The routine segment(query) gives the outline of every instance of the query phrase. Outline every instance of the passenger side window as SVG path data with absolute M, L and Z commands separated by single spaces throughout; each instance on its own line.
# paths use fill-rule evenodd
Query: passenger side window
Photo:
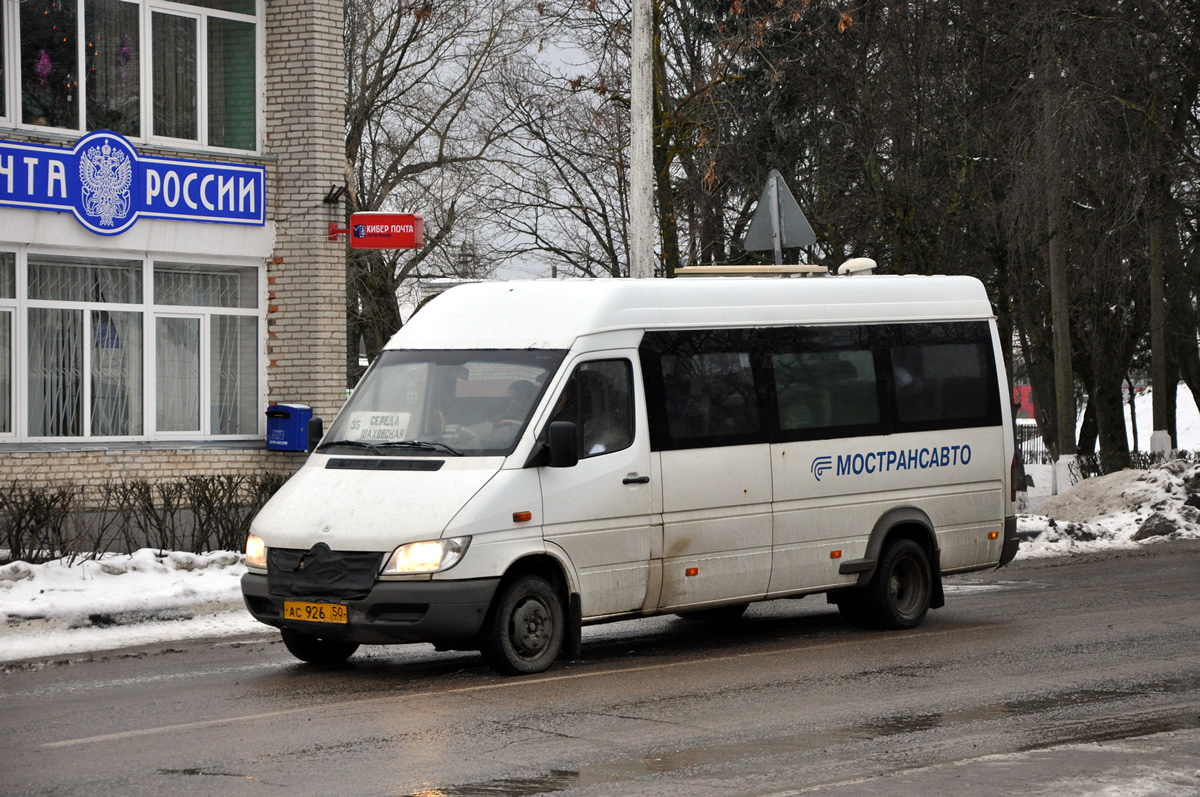
M 881 420 L 874 357 L 870 350 L 839 351 L 770 355 L 769 360 L 776 389 L 777 408 L 780 428 L 786 431 L 875 424 Z
M 664 390 L 667 407 L 667 427 L 671 440 L 679 442 L 695 438 L 727 437 L 754 434 L 760 427 L 754 377 L 749 352 L 712 352 L 684 356 L 664 355 L 661 359 Z
M 628 359 L 587 361 L 579 365 L 572 374 L 552 413 L 551 421 L 569 421 L 576 424 L 579 443 L 579 457 L 583 459 L 627 448 L 632 444 L 634 436 L 632 374 L 632 367 Z

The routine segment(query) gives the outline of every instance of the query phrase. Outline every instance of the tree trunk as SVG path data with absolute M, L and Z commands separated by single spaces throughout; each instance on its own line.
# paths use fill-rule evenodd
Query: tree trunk
M 1089 394 L 1079 427 L 1077 453 L 1085 455 L 1095 455 L 1096 447 L 1099 434 L 1097 420 L 1096 403 Z
M 1136 399 L 1136 390 L 1134 384 L 1127 374 L 1125 380 L 1128 391 L 1128 406 L 1130 418 L 1131 434 L 1131 450 L 1137 452 L 1140 450 L 1135 399 Z
M 1043 90 L 1043 135 L 1050 137 L 1043 145 L 1047 235 L 1048 265 L 1053 337 L 1054 367 L 1057 425 L 1057 457 L 1071 456 L 1076 453 L 1075 430 L 1076 422 L 1074 380 L 1071 337 L 1068 263 L 1066 257 L 1066 231 L 1064 227 L 1064 194 L 1062 182 L 1062 154 L 1055 110 L 1058 104 L 1054 86 L 1048 83 Z
M 1151 216 L 1149 223 L 1150 305 L 1151 381 L 1152 388 L 1153 430 L 1166 430 L 1173 425 L 1168 414 L 1167 394 L 1168 395 L 1166 318 L 1164 244 L 1165 235 L 1163 213 L 1163 208 L 1157 207 L 1159 191 L 1151 188 Z M 1174 439 L 1172 435 L 1172 444 L 1174 448 Z
M 1109 358 L 1109 364 L 1097 364 L 1094 390 L 1088 405 L 1094 405 L 1099 445 L 1105 472 L 1129 466 L 1129 450 L 1125 424 L 1121 388 L 1123 367 L 1113 358 Z
M 654 52 L 655 116 L 653 153 L 656 184 L 655 188 L 660 236 L 662 276 L 672 277 L 680 264 L 679 236 L 671 174 L 676 134 L 674 109 L 668 106 L 667 83 L 663 56 L 656 45 Z M 655 28 L 659 28 L 659 20 L 656 13 Z M 635 217 L 632 222 L 639 222 Z
M 1058 439 L 1057 440 L 1058 456 L 1070 456 L 1076 452 L 1075 433 L 1075 398 L 1070 327 L 1068 270 L 1061 226 L 1061 196 L 1058 191 L 1057 181 L 1052 179 L 1048 189 L 1050 239 L 1048 248 L 1052 315 L 1054 359 L 1054 374 Z

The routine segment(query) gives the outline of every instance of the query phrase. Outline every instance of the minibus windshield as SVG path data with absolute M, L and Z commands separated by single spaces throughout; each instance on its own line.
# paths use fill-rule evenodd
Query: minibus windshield
M 559 350 L 389 350 L 381 353 L 351 395 L 319 447 L 320 452 L 343 447 L 351 452 L 395 456 L 505 456 L 511 453 L 549 381 L 566 353 Z

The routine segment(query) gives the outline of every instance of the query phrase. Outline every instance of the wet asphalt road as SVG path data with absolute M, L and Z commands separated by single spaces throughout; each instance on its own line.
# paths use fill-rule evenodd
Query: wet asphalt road
M 473 653 L 436 653 L 427 646 L 363 649 L 343 668 L 322 671 L 296 663 L 270 634 L 245 639 L 165 644 L 59 660 L 38 660 L 0 667 L 0 794 L 363 794 L 462 797 L 566 792 L 572 795 L 1011 794 L 1200 795 L 1200 541 L 1158 544 L 1134 553 L 1015 563 L 1006 569 L 947 580 L 947 603 L 914 632 L 863 632 L 846 627 L 821 596 L 754 606 L 737 626 L 724 630 L 667 617 L 585 629 L 583 656 L 538 676 L 510 679 L 493 675 Z

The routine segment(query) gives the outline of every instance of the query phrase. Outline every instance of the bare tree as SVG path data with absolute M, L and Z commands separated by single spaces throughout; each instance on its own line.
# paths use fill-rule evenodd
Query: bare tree
M 548 266 L 553 273 L 575 276 L 626 276 L 629 263 L 628 104 L 613 96 L 628 81 L 615 74 L 568 78 L 543 65 L 529 71 L 520 95 L 514 89 L 508 100 L 521 124 L 521 134 L 510 137 L 500 148 L 503 156 L 495 161 L 492 173 L 491 206 L 513 237 L 507 255 L 511 258 L 531 258 Z
M 494 262 L 484 253 L 464 261 L 461 247 L 489 217 L 478 187 L 483 183 L 489 152 L 516 129 L 516 118 L 499 91 L 546 25 L 534 6 L 510 0 L 449 0 L 435 4 L 424 0 L 347 0 L 345 13 L 346 143 L 348 210 L 391 210 L 422 213 L 425 225 L 425 247 L 415 253 L 352 251 L 347 268 L 348 373 L 351 383 L 358 377 L 358 341 L 364 341 L 368 357 L 373 357 L 401 323 L 397 294 L 403 282 L 418 275 L 484 276 Z

